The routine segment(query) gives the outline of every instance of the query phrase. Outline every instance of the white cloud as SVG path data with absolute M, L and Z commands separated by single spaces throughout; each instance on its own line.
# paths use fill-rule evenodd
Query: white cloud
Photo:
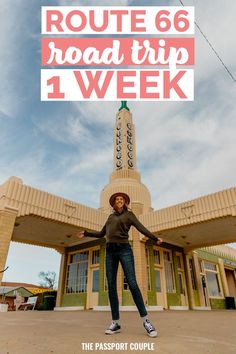
M 203 97 L 195 104 L 176 103 L 164 104 L 147 104 L 143 106 L 145 114 L 136 106 L 134 114 L 137 127 L 137 143 L 138 165 L 144 167 L 143 176 L 151 191 L 155 208 L 159 208 L 222 189 L 233 186 L 236 179 L 235 157 L 236 145 L 234 133 L 236 128 L 234 98 L 230 87 L 226 86 L 222 77 L 218 88 L 215 89 L 217 100 L 213 98 L 205 102 Z M 222 88 L 226 98 L 226 100 L 221 94 Z M 148 116 L 148 125 L 144 118 Z
M 46 172 L 46 166 L 44 166 L 45 150 L 38 148 L 37 151 L 29 151 L 26 155 L 19 158 L 12 158 L 12 160 L 4 158 L 0 164 L 0 185 L 5 181 L 11 176 L 15 175 L 23 179 L 23 182 L 27 184 L 38 185 L 43 176 Z
M 236 41 L 234 33 L 234 27 L 236 7 L 235 1 L 227 1 L 227 4 L 223 5 L 221 0 L 215 1 L 210 0 L 200 3 L 192 2 L 195 6 L 195 15 L 197 23 L 211 44 L 223 61 L 229 68 L 233 72 L 235 72 L 235 61 L 234 59 L 236 55 Z M 195 37 L 196 39 L 196 81 L 205 80 L 212 76 L 215 76 L 217 71 L 223 71 L 226 79 L 227 75 L 228 75 L 216 55 L 210 47 L 209 45 L 197 28 Z M 229 78 L 229 84 L 231 79 Z
M 34 123 L 36 128 L 39 132 L 56 142 L 68 145 L 79 145 L 88 144 L 91 139 L 91 133 L 81 122 L 80 117 L 75 117 L 69 114 L 70 115 L 66 117 L 60 116 L 50 116 L 45 120 L 39 120 L 36 116 L 34 119 Z
M 30 32 L 29 24 L 26 20 L 26 14 L 28 14 L 29 8 L 27 2 L 23 2 L 18 0 L 19 1 L 9 1 L 1 2 L 0 13 L 1 22 L 0 23 L 0 38 L 1 48 L 0 65 L 1 69 L 0 91 L 1 91 L 0 100 L 1 111 L 8 117 L 14 117 L 17 113 L 19 109 L 24 103 L 26 95 L 25 83 L 28 79 L 27 72 L 28 68 L 24 64 L 24 56 L 27 50 L 25 44 L 30 36 L 31 30 Z M 20 78 L 24 78 L 25 79 L 20 82 Z
M 110 149 L 99 149 L 98 151 L 94 152 L 92 151 L 83 157 L 81 161 L 73 166 L 70 172 L 72 174 L 80 173 L 84 171 L 88 172 L 88 173 L 100 170 L 102 172 L 104 169 L 104 165 L 107 165 L 109 162 L 112 166 L 112 150 Z

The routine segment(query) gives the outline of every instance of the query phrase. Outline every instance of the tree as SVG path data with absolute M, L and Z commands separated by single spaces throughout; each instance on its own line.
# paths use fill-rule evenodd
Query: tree
M 43 287 L 49 288 L 52 289 L 54 288 L 56 281 L 56 273 L 53 271 L 46 271 L 48 272 L 41 271 L 39 274 L 39 276 L 43 281 L 42 280 L 39 284 Z

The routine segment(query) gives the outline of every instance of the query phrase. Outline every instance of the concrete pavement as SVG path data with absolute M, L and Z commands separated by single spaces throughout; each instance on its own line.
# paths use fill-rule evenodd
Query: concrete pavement
M 220 310 L 218 311 L 174 311 L 150 312 L 149 317 L 158 330 L 159 338 L 151 338 L 146 335 L 141 321 L 137 312 L 121 312 L 121 320 L 122 332 L 109 336 L 104 334 L 104 330 L 110 323 L 110 312 L 80 311 L 63 312 L 43 311 L 27 311 L 0 313 L 0 354 L 57 354 L 116 353 L 136 353 L 185 354 L 236 354 L 236 310 Z

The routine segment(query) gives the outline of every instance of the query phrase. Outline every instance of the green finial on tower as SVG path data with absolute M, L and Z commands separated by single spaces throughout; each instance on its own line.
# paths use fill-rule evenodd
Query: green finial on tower
M 119 111 L 122 111 L 120 110 L 125 109 L 129 111 L 129 108 L 127 106 L 127 101 L 121 101 L 121 108 L 120 106 Z

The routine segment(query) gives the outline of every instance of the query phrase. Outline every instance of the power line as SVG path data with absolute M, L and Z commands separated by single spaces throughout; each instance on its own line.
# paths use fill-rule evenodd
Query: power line
M 202 35 L 212 50 L 215 54 L 218 59 L 221 63 L 227 72 L 234 82 L 236 82 L 236 80 L 231 72 L 227 66 L 221 58 L 220 56 L 215 49 L 208 39 L 207 37 L 203 32 L 200 27 L 195 20 L 194 22 L 199 31 Z M 182 0 L 179 0 L 179 1 L 184 8 L 185 6 Z

